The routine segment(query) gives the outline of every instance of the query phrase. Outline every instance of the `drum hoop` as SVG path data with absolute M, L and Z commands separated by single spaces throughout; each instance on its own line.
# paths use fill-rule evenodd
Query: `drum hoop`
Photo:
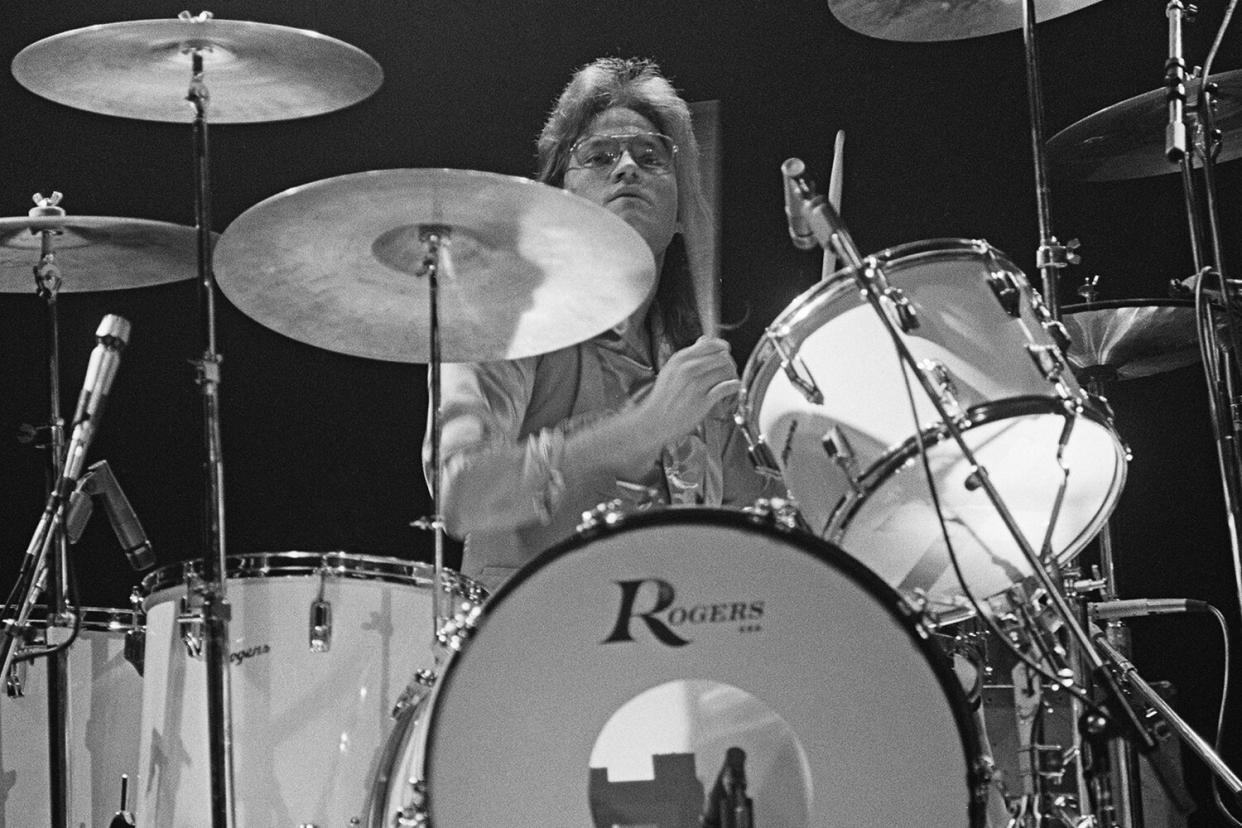
M 101 632 L 124 632 L 142 627 L 145 623 L 142 614 L 129 609 L 97 607 L 83 607 L 76 610 L 72 607 L 67 607 L 69 613 L 76 613 L 81 619 L 81 627 L 82 631 Z M 49 625 L 46 617 L 47 609 L 46 605 L 37 605 L 33 610 L 27 622 L 28 627 L 36 629 L 47 629 Z M 58 623 L 52 626 L 67 629 L 73 625 Z
M 804 330 L 806 322 L 824 308 L 835 302 L 842 293 L 856 289 L 850 268 L 842 268 L 794 298 L 768 327 L 747 362 L 742 374 L 738 406 L 738 416 L 752 444 L 765 442 L 758 429 L 754 403 L 762 398 L 779 367 L 772 358 L 776 348 L 767 334 L 778 330 L 796 353 L 813 330 Z M 1015 276 L 1021 276 L 1029 287 L 1029 282 L 1021 270 L 1004 254 L 985 241 L 960 238 L 938 238 L 906 243 L 887 248 L 872 256 L 899 271 L 930 260 L 959 258 L 963 252 L 978 257 L 986 256 Z
M 843 497 L 827 521 L 828 533 L 835 543 L 840 543 L 859 508 L 887 482 L 897 471 L 919 455 L 920 439 L 913 435 L 886 451 L 860 476 L 860 491 L 851 491 Z M 1023 396 L 987 402 L 969 410 L 966 422 L 959 425 L 964 434 L 975 428 L 1020 416 L 1036 414 L 1064 414 L 1061 400 L 1042 396 Z M 1090 395 L 1084 395 L 1082 416 L 1102 427 L 1112 436 L 1118 462 L 1118 471 L 1102 507 L 1114 503 L 1120 494 L 1126 478 L 1128 466 L 1125 460 L 1130 452 L 1114 428 L 1109 414 Z M 1108 508 L 1101 508 L 1099 515 L 1085 527 L 1057 558 L 1058 563 L 1068 563 L 1096 535 L 1112 510 Z M 939 423 L 922 431 L 922 446 L 931 447 L 951 439 L 946 427 Z
M 988 782 L 981 758 L 976 724 L 969 712 L 966 696 L 947 656 L 932 639 L 919 614 L 899 594 L 870 569 L 832 543 L 802 530 L 785 527 L 764 514 L 736 509 L 689 506 L 677 506 L 651 511 L 631 513 L 608 523 L 601 522 L 554 545 L 523 566 L 494 592 L 484 606 L 473 637 L 482 633 L 490 614 L 488 608 L 500 604 L 544 567 L 599 539 L 632 529 L 669 524 L 702 523 L 780 537 L 841 574 L 884 607 L 885 611 L 907 634 L 912 644 L 924 657 L 950 706 L 966 761 L 966 782 L 970 797 L 968 808 L 969 826 L 983 826 Z M 423 711 L 430 718 L 422 734 L 424 773 L 434 764 L 434 739 L 440 695 L 451 694 L 458 661 L 470 652 L 470 645 L 451 653 Z M 429 805 L 434 810 L 434 792 Z
M 231 581 L 276 578 L 323 576 L 338 579 L 373 581 L 430 588 L 434 579 L 434 568 L 429 564 L 390 557 L 358 554 L 341 551 L 296 551 L 266 552 L 228 556 L 226 578 Z M 202 573 L 202 559 L 191 559 L 162 567 L 142 578 L 142 594 L 148 597 L 165 589 L 184 584 L 188 578 Z M 481 591 L 481 587 L 466 576 L 447 570 L 443 571 L 445 589 L 470 594 Z

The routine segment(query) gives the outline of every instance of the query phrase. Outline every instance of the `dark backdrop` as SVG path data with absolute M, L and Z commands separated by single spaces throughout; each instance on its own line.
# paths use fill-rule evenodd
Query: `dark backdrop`
M 298 122 L 212 128 L 214 229 L 221 232 L 244 209 L 288 187 L 359 170 L 406 167 L 470 168 L 525 176 L 532 170 L 533 142 L 551 102 L 573 68 L 601 54 L 654 56 L 690 100 L 720 100 L 723 152 L 723 305 L 736 357 L 743 364 L 765 325 L 819 276 L 819 256 L 793 251 L 785 234 L 778 168 L 786 156 L 802 156 L 820 181 L 826 180 L 835 130 L 847 131 L 844 213 L 863 251 L 937 237 L 987 238 L 1032 275 L 1038 239 L 1021 39 L 1017 32 L 951 43 L 907 44 L 876 41 L 843 28 L 821 0 L 631 0 L 420 1 L 257 0 L 219 4 L 216 16 L 315 29 L 361 48 L 381 63 L 387 79 L 375 96 L 347 110 Z M 220 300 L 219 315 L 229 551 L 339 549 L 430 560 L 430 539 L 408 525 L 430 508 L 417 459 L 426 412 L 425 369 L 326 353 L 275 334 Z M 135 327 L 92 459 L 108 458 L 152 538 L 162 565 L 199 555 L 202 443 L 192 360 L 202 351 L 195 286 L 185 281 L 147 289 L 62 296 L 63 399 L 71 410 L 101 314 L 119 312 Z M 1113 520 L 1122 596 L 1187 596 L 1211 601 L 1233 614 L 1232 572 L 1202 376 L 1190 368 L 1111 387 L 1118 428 L 1135 452 L 1128 483 Z M 0 215 L 24 216 L 34 191 L 62 190 L 70 213 L 193 223 L 190 127 L 123 120 L 71 110 L 30 94 L 0 72 Z M 1102 298 L 1158 297 L 1193 270 L 1176 176 L 1094 185 L 1057 175 L 1052 178 L 1052 224 L 1059 237 L 1082 239 L 1084 265 L 1066 271 L 1060 299 L 1069 304 L 1086 276 L 1100 274 Z M 1039 28 L 1046 121 L 1050 133 L 1117 101 L 1161 86 L 1166 46 L 1165 4 L 1157 0 L 1106 0 Z M 44 315 L 39 299 L 0 295 L 0 559 L 7 584 L 43 505 L 42 456 L 13 439 L 19 425 L 47 420 Z M 1221 643 L 1213 623 L 1200 617 L 1135 620 L 1135 661 L 1149 679 L 1171 680 L 1180 692 L 1179 706 L 1202 734 L 1212 732 L 1222 670 Z M 165 2 L 8 2 L 0 10 L 0 56 L 6 62 L 28 44 L 82 25 L 175 16 L 182 6 Z M 99 516 L 73 554 L 87 605 L 123 606 L 135 579 Z M 1222 166 L 1220 193 L 1227 253 L 1236 259 L 1242 164 Z M 1204 0 L 1198 23 L 1187 30 L 1188 60 L 1200 63 L 1223 11 L 1224 0 Z M 1238 67 L 1240 32 L 1226 40 L 1217 69 Z M 1187 760 L 1195 793 L 1206 807 L 1204 772 Z M 1236 738 L 1226 753 L 1238 767 L 1242 754 Z M 1193 824 L 1220 824 L 1209 813 Z

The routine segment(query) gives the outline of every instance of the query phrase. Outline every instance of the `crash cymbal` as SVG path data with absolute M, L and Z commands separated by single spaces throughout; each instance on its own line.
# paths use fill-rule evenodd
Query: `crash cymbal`
M 375 61 L 359 49 L 316 32 L 263 23 L 193 18 L 185 19 L 127 21 L 87 27 L 52 36 L 24 48 L 13 60 L 12 71 L 19 83 L 40 96 L 77 109 L 135 119 L 168 122 L 190 122 L 195 109 L 185 100 L 191 77 L 192 50 L 201 50 L 204 58 L 204 81 L 209 93 L 208 122 L 216 124 L 267 122 L 300 118 L 338 110 L 369 97 L 380 86 L 384 73 Z
M 62 276 L 61 292 L 88 292 L 143 287 L 194 278 L 197 273 L 195 228 L 163 222 L 129 218 L 67 215 L 63 216 L 0 218 L 0 293 L 32 293 L 36 290 L 33 269 L 41 256 L 41 238 L 36 231 L 57 228 L 63 231 L 54 238 L 53 251 Z
M 654 283 L 654 261 L 649 247 L 629 225 L 609 211 L 569 193 L 531 180 L 482 172 L 439 169 L 392 169 L 346 175 L 287 190 L 247 210 L 226 229 L 214 256 L 217 280 L 228 299 L 259 323 L 294 339 L 335 352 L 398 362 L 430 361 L 428 279 L 417 275 L 423 255 L 418 225 L 431 224 L 450 227 L 451 239 L 441 263 L 439 305 L 443 361 L 455 362 L 509 359 L 541 353 L 582 341 L 622 321 L 649 295 Z
M 1143 299 L 1099 302 L 1062 307 L 1062 321 L 1070 336 L 1072 344 L 1067 357 L 1079 378 L 1107 381 L 1140 378 L 1195 364 L 1200 359 L 1194 306 L 1190 300 Z
M 1168 122 L 1166 91 L 1161 88 L 1116 103 L 1081 120 L 1054 135 L 1047 143 L 1049 159 L 1068 175 L 1088 181 L 1108 181 L 1154 176 L 1178 172 L 1181 168 L 1165 158 L 1165 133 Z M 1212 81 L 1219 86 L 1214 113 L 1214 126 L 1222 132 L 1224 142 L 1217 159 L 1218 163 L 1242 157 L 1242 69 L 1212 75 Z M 1187 113 L 1190 118 L 1198 101 L 1201 83 L 1196 80 L 1187 83 Z
M 1016 0 L 829 0 L 829 8 L 842 24 L 860 33 L 881 39 L 910 42 L 949 41 L 989 35 L 1022 28 L 1024 11 L 1021 3 Z M 1093 5 L 1098 0 L 1034 0 L 1037 24 Z

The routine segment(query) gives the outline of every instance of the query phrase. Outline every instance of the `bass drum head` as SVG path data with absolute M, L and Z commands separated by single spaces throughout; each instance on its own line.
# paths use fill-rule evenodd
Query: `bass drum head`
M 774 528 L 761 516 L 707 509 L 668 509 L 593 529 L 541 555 L 492 596 L 473 639 L 448 662 L 393 778 L 424 780 L 430 821 L 437 828 L 476 828 L 483 825 L 695 825 L 730 748 L 742 748 L 755 825 L 769 826 L 981 826 L 976 734 L 951 667 L 892 589 L 840 550 L 808 535 Z

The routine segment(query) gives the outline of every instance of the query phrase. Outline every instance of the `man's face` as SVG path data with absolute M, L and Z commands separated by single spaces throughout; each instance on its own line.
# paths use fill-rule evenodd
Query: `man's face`
M 631 147 L 625 147 L 614 164 L 595 167 L 580 166 L 572 157 L 564 179 L 564 189 L 602 206 L 616 214 L 637 230 L 648 244 L 659 263 L 676 230 L 678 190 L 674 168 L 660 169 L 642 165 L 633 155 L 640 153 Z M 659 132 L 654 125 L 643 116 L 627 108 L 612 108 L 594 117 L 579 142 L 591 135 L 625 136 Z

